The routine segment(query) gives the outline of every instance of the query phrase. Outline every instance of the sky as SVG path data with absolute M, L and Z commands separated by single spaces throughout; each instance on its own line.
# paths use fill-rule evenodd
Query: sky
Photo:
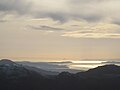
M 40 59 L 38 60 L 68 59 L 76 60 L 85 59 L 119 59 L 120 57 L 120 16 L 120 11 L 119 13 L 120 7 L 120 0 L 0 0 L 0 58 L 4 58 L 23 59 L 35 60 Z

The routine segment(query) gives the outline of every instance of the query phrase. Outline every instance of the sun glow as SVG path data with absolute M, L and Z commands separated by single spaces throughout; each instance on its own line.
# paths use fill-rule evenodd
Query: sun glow
M 90 64 L 94 63 L 95 64 L 99 64 L 103 62 L 107 62 L 105 61 L 72 61 L 72 63 L 79 63 L 83 64 L 84 63 L 85 64 L 90 63 Z

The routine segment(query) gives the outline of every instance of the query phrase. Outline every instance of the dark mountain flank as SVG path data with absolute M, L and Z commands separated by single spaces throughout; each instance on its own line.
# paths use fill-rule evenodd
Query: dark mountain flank
M 0 90 L 120 90 L 120 85 L 119 87 L 120 81 L 120 67 L 115 65 L 108 65 L 100 66 L 96 68 L 91 69 L 85 72 L 81 72 L 74 74 L 67 72 L 63 72 L 59 74 L 54 72 L 54 73 L 47 71 L 47 72 L 41 69 L 40 70 L 37 68 L 25 66 L 14 62 L 10 60 L 4 59 L 2 60 L 0 60 Z

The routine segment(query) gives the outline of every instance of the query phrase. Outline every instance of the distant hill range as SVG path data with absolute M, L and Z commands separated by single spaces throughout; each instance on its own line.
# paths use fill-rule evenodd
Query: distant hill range
M 4 60 L 0 60 L 0 69 L 4 71 L 5 71 L 6 74 L 8 74 L 16 72 L 17 74 L 17 72 L 21 74 L 23 74 L 19 72 L 23 71 L 27 71 L 25 72 L 29 71 L 33 71 L 40 74 L 44 76 L 51 75 L 56 75 L 60 73 L 56 72 L 55 72 L 43 70 L 42 69 L 30 66 L 19 64 L 7 59 L 2 59 Z
M 120 85 L 119 87 L 120 81 L 120 67 L 115 65 L 106 65 L 97 67 L 84 72 L 80 72 L 75 74 L 67 72 L 60 72 L 62 73 L 47 71 L 43 70 L 39 68 L 33 67 L 28 66 L 19 64 L 7 59 L 2 59 L 4 60 L 0 60 L 0 90 L 120 90 Z
M 64 71 L 72 73 L 75 73 L 83 71 L 83 70 L 70 69 L 67 65 L 67 64 L 71 64 L 73 63 L 69 61 L 61 62 L 32 62 L 26 61 L 22 61 L 20 62 L 16 62 L 16 63 L 26 66 L 34 67 L 40 69 L 42 69 L 46 71 L 59 72 L 59 73 Z

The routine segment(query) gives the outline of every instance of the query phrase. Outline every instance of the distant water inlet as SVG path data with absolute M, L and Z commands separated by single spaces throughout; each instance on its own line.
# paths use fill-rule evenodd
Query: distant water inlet
M 71 69 L 83 70 L 87 70 L 91 68 L 93 68 L 104 65 L 108 64 L 112 64 L 119 65 L 120 67 L 120 62 L 118 61 L 70 61 L 73 62 L 66 65 Z
M 93 68 L 107 64 L 109 63 L 106 61 L 79 61 L 69 60 L 71 61 L 63 62 L 52 62 L 53 65 L 64 66 L 65 66 L 70 69 L 79 70 L 87 70 L 91 68 Z M 59 67 L 59 69 L 60 69 L 60 68 Z
M 119 65 L 120 67 L 120 61 L 114 61 L 116 60 L 112 61 L 108 60 L 109 61 L 105 60 L 96 60 L 92 61 L 94 60 L 88 60 L 90 61 L 84 60 L 85 61 L 81 60 L 82 61 L 78 60 L 64 60 L 66 61 L 58 62 L 59 61 L 53 62 L 49 62 L 49 65 L 54 66 L 52 69 L 56 69 L 60 70 L 64 69 L 63 70 L 67 69 L 80 70 L 86 70 L 100 66 L 108 64 L 112 64 Z
M 72 63 L 67 66 L 71 69 L 83 70 L 87 70 L 91 68 L 94 68 L 99 66 L 106 65 L 104 64 L 108 61 L 72 61 Z

